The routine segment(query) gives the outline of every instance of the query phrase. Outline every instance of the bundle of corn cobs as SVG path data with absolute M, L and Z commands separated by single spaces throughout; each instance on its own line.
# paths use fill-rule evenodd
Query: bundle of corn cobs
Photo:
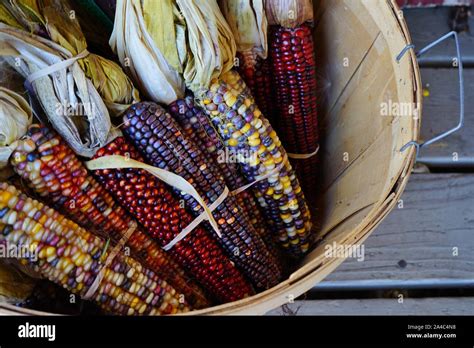
M 103 313 L 134 315 L 174 314 L 239 300 L 278 285 L 318 241 L 312 212 L 304 194 L 315 198 L 317 163 L 317 138 L 315 65 L 311 27 L 312 1 L 268 0 L 174 0 L 156 1 L 122 0 L 113 1 L 13 0 L 0 3 L 0 69 L 14 78 L 0 79 L 0 96 L 0 242 L 17 251 L 18 267 L 10 272 L 27 272 L 60 285 L 83 300 L 90 301 Z

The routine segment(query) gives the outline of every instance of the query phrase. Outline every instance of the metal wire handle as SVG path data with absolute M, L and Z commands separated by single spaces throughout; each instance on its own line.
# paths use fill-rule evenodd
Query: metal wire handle
M 416 53 L 416 57 L 418 58 L 442 42 L 453 36 L 455 41 L 457 56 L 459 80 L 460 93 L 460 105 L 459 122 L 457 126 L 432 138 L 422 143 L 419 143 L 415 141 L 411 141 L 404 145 L 400 150 L 401 152 L 405 151 L 409 146 L 416 146 L 416 158 L 418 158 L 419 150 L 424 147 L 432 144 L 444 138 L 461 129 L 464 125 L 465 106 L 464 101 L 464 88 L 463 69 L 463 65 L 459 41 L 457 32 L 451 31 L 428 45 Z M 396 60 L 398 64 L 408 50 L 416 48 L 414 44 L 409 44 L 397 55 Z

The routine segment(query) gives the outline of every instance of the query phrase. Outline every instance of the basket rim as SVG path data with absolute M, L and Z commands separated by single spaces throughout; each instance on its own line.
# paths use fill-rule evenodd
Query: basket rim
M 291 276 L 277 285 L 265 291 L 250 297 L 237 301 L 177 315 L 254 315 L 263 314 L 288 302 L 287 293 L 294 294 L 295 298 L 308 290 L 337 268 L 346 259 L 338 258 L 309 267 L 303 272 L 304 266 L 299 269 Z M 413 147 L 405 152 L 402 168 L 388 196 L 364 218 L 354 230 L 359 231 L 357 240 L 353 241 L 354 244 L 362 243 L 380 223 L 393 209 L 405 189 L 415 163 L 416 152 Z M 414 131 L 413 140 L 419 141 L 422 112 L 422 92 L 421 75 L 415 54 L 412 49 L 406 53 L 411 62 L 411 73 L 414 78 L 414 102 L 420 105 L 420 118 L 412 118 Z M 399 16 L 400 9 L 395 0 L 386 0 L 387 7 L 391 11 L 399 26 L 399 32 L 407 46 L 412 42 L 408 27 L 403 17 Z M 59 314 L 17 307 L 6 302 L 0 302 L 0 315 L 29 315 L 46 316 Z

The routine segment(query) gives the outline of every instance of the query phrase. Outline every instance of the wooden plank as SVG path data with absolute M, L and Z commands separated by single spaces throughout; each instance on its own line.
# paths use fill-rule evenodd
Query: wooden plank
M 399 303 L 398 298 L 388 299 L 358 299 L 336 300 L 324 300 L 296 301 L 292 304 L 272 310 L 268 315 L 280 316 L 285 315 L 327 315 L 331 316 L 335 315 L 339 316 L 344 315 L 474 315 L 474 298 L 469 297 L 442 298 L 407 298 L 403 300 L 403 303 Z
M 474 1 L 472 0 L 397 0 L 397 4 L 401 7 L 419 7 L 442 6 L 452 6 L 469 5 L 473 3 L 474 3 Z
M 418 50 L 424 47 L 445 34 L 452 30 L 450 26 L 451 12 L 453 9 L 445 7 L 437 7 L 439 8 L 421 9 L 404 9 L 404 15 L 406 20 L 411 34 L 412 40 Z M 448 40 L 433 49 L 419 59 L 420 66 L 424 67 L 429 66 L 447 66 L 451 66 L 456 53 L 454 40 Z M 463 61 L 466 67 L 470 66 L 474 66 L 474 36 L 468 32 L 459 33 Z M 474 29 L 474 18 L 472 15 L 469 19 L 469 26 Z
M 457 70 L 451 69 L 422 69 L 422 83 L 429 93 L 429 96 L 424 98 L 424 104 L 421 131 L 421 140 L 428 140 L 441 133 L 456 126 L 459 118 L 459 92 Z M 474 69 L 464 69 L 465 89 L 465 125 L 462 129 L 446 138 L 421 150 L 419 160 L 431 167 L 467 167 L 474 168 Z
M 359 262 L 356 258 L 349 258 L 320 284 L 315 286 L 314 290 L 372 288 L 374 284 L 382 288 L 396 288 L 404 285 L 419 284 L 426 288 L 448 286 L 474 286 L 474 175 L 446 174 L 418 174 L 412 176 L 400 203 L 401 209 L 395 209 L 364 243 L 365 253 L 363 262 Z

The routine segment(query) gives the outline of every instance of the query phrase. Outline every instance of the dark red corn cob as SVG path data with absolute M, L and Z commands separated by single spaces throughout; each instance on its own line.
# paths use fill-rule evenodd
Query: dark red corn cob
M 124 118 L 124 132 L 142 153 L 150 164 L 173 172 L 180 175 L 191 183 L 205 200 L 208 205 L 217 200 L 224 190 L 226 185 L 222 178 L 198 147 L 183 135 L 180 127 L 165 110 L 155 103 L 136 103 L 126 111 Z M 239 206 L 235 198 L 229 195 L 217 208 L 213 213 L 223 236 L 219 240 L 232 260 L 259 289 L 265 289 L 277 284 L 281 276 L 281 272 L 275 259 L 270 253 L 250 222 L 242 212 L 243 208 Z M 187 207 L 195 216 L 204 211 L 194 198 L 176 191 L 185 200 Z M 206 222 L 208 229 L 212 230 Z
M 160 245 L 165 246 L 193 220 L 192 216 L 182 208 L 179 200 L 173 197 L 168 187 L 158 179 L 144 170 L 128 169 L 120 170 L 98 170 L 93 172 L 105 186 L 109 192 L 115 196 L 127 210 L 140 221 L 151 235 Z M 187 270 L 212 294 L 221 302 L 228 302 L 237 300 L 253 294 L 252 288 L 240 273 L 227 258 L 218 244 L 204 229 L 199 226 L 171 248 L 169 252 L 178 263 Z M 143 158 L 123 137 L 119 137 L 97 152 L 95 158 L 111 155 L 129 156 L 133 159 L 143 162 Z
M 224 178 L 226 184 L 231 191 L 236 190 L 242 187 L 247 183 L 243 177 L 239 172 L 238 163 L 224 159 L 225 147 L 206 115 L 201 108 L 194 103 L 194 98 L 191 94 L 182 99 L 178 100 L 169 105 L 170 114 L 176 119 L 188 138 L 201 149 L 206 149 L 203 154 L 211 165 L 217 168 Z M 243 209 L 242 213 L 246 215 L 254 227 L 256 231 L 261 237 L 274 257 L 279 258 L 277 249 L 272 237 L 271 232 L 267 225 L 253 194 L 250 190 L 242 192 L 235 196 L 236 201 Z
M 272 90 L 271 62 L 271 58 L 263 59 L 257 56 L 253 51 L 240 52 L 238 55 L 240 63 L 238 70 L 245 82 L 261 111 L 275 128 L 278 128 L 276 123 L 279 119 L 274 116 L 275 110 L 273 88 Z
M 318 148 L 318 139 L 316 79 L 316 74 L 313 41 L 311 27 L 308 23 L 295 28 L 286 28 L 272 25 L 269 37 L 272 66 L 272 74 L 274 81 L 274 88 L 278 110 L 276 126 L 283 143 L 288 152 L 299 154 L 311 154 Z M 311 199 L 315 197 L 317 156 L 306 159 L 296 159 L 292 161 L 307 198 Z
M 55 208 L 59 209 L 75 222 L 91 231 L 113 239 L 116 243 L 127 230 L 132 220 L 120 206 L 113 200 L 111 195 L 89 174 L 84 166 L 60 136 L 45 126 L 32 125 L 12 155 L 11 163 L 15 170 L 33 191 L 52 202 Z M 154 242 L 138 227 L 126 243 L 131 247 L 133 254 L 139 256 L 150 267 L 165 278 L 177 289 L 197 308 L 208 306 L 209 302 L 200 288 L 186 276 L 183 270 Z

